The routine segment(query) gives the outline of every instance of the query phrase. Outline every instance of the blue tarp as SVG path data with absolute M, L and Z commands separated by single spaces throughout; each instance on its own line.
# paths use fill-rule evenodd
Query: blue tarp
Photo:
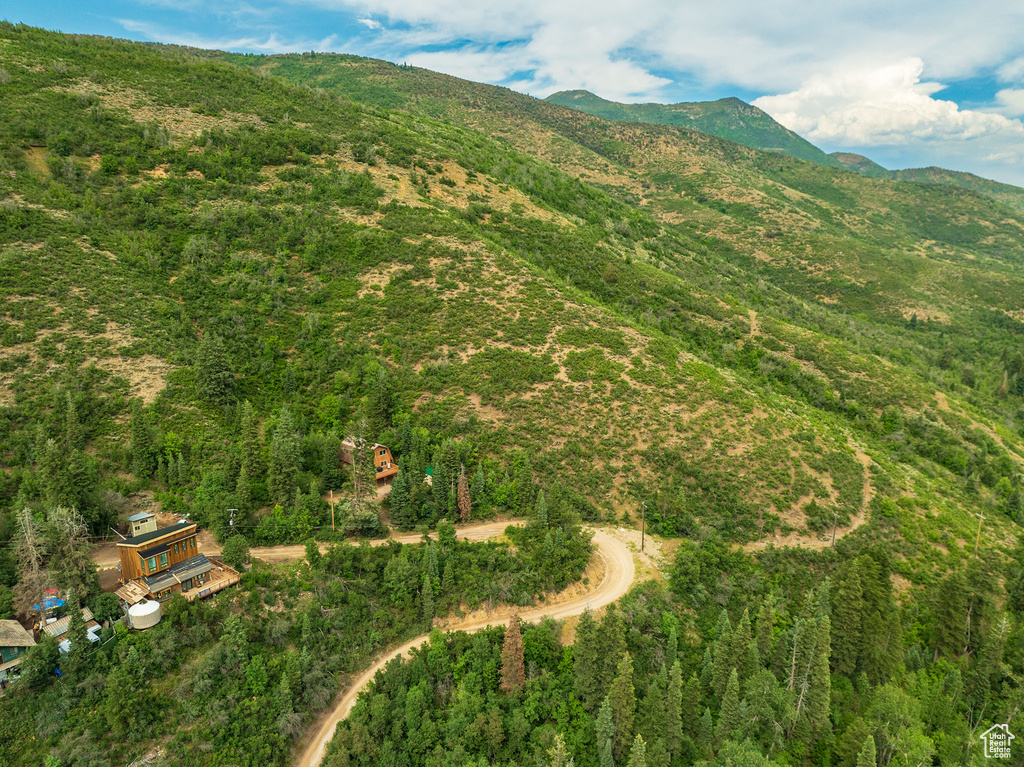
M 43 610 L 51 610 L 65 606 L 66 601 L 55 597 L 50 597 L 43 600 Z M 39 604 L 35 604 L 32 609 L 37 610 L 41 610 Z

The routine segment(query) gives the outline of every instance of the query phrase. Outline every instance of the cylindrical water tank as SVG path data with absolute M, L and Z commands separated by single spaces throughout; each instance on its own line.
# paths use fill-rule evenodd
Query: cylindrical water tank
M 161 606 L 159 602 L 154 600 L 145 600 L 135 605 L 131 606 L 128 611 L 132 628 L 140 630 L 144 630 L 156 625 L 161 620 Z

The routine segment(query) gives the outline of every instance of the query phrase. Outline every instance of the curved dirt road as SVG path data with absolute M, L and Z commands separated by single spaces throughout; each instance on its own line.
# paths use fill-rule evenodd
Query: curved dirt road
M 519 612 L 520 618 L 531 623 L 544 617 L 563 618 L 582 613 L 586 608 L 595 609 L 613 602 L 628 591 L 635 578 L 635 569 L 632 551 L 622 541 L 605 531 L 595 530 L 593 539 L 597 546 L 596 554 L 604 563 L 604 574 L 600 582 L 584 595 L 564 603 L 532 608 Z M 379 671 L 392 659 L 407 655 L 412 648 L 417 647 L 429 639 L 429 635 L 423 635 L 387 652 L 352 682 L 349 688 L 324 720 L 312 740 L 294 763 L 295 767 L 318 767 L 338 723 L 348 716 L 360 693 Z M 445 626 L 445 630 L 473 632 L 508 621 L 509 609 L 496 610 L 487 620 L 456 621 Z M 486 528 L 498 528 L 491 534 L 499 534 L 509 523 L 494 523 L 465 528 L 459 532 L 474 536 L 471 540 L 481 540 L 486 537 Z

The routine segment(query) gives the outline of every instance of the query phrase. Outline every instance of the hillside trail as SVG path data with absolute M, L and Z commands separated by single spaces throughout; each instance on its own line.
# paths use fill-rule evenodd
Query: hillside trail
M 870 467 L 872 460 L 857 444 L 851 441 L 850 446 L 854 451 L 856 459 L 863 467 L 863 480 L 862 501 L 860 509 L 849 525 L 835 532 L 835 540 L 839 540 L 865 524 L 868 518 L 868 511 L 875 492 L 870 477 Z M 794 532 L 784 536 L 776 534 L 772 537 L 742 545 L 742 549 L 747 552 L 763 550 L 770 544 L 776 547 L 785 546 L 821 550 L 833 546 L 831 533 L 825 540 L 805 533 Z
M 633 584 L 636 574 L 633 551 L 610 531 L 593 530 L 597 556 L 603 565 L 603 576 L 596 586 L 565 601 L 559 601 L 557 597 L 550 603 L 517 612 L 521 620 L 534 623 L 545 617 L 565 618 L 607 605 L 625 594 Z M 358 676 L 342 694 L 332 710 L 325 715 L 314 736 L 309 740 L 300 757 L 293 762 L 293 767 L 318 767 L 338 724 L 348 716 L 360 693 L 380 670 L 392 659 L 407 656 L 412 649 L 429 641 L 429 635 L 422 635 L 386 652 L 377 658 L 373 664 Z M 473 633 L 491 626 L 507 623 L 512 611 L 508 606 L 493 610 L 484 618 L 473 618 L 449 621 L 442 628 L 447 631 L 462 631 Z M 482 534 L 484 526 L 474 526 L 473 535 Z

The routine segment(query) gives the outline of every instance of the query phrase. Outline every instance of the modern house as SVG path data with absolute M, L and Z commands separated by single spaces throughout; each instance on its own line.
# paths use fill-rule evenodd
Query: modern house
M 11 676 L 17 673 L 17 666 L 21 663 L 22 657 L 26 650 L 36 644 L 31 633 L 26 630 L 19 622 L 12 620 L 0 620 L 0 683 L 7 681 Z
M 238 573 L 222 564 L 215 564 L 197 549 L 198 526 L 194 523 L 181 523 L 171 527 L 157 529 L 137 535 L 117 543 L 120 556 L 120 566 L 124 585 L 115 591 L 127 608 L 145 599 L 164 601 L 179 592 L 190 600 L 207 596 L 239 581 Z
M 131 536 L 134 537 L 153 531 L 157 529 L 157 522 L 156 515 L 148 512 L 142 512 L 128 517 L 128 522 L 130 526 Z
M 378 491 L 390 485 L 393 478 L 398 471 L 398 467 L 393 458 L 389 448 L 376 442 L 373 446 L 374 462 L 376 473 L 376 480 Z M 341 444 L 341 450 L 339 454 L 342 463 L 348 466 L 352 464 L 352 456 L 356 445 L 350 440 L 344 440 Z

